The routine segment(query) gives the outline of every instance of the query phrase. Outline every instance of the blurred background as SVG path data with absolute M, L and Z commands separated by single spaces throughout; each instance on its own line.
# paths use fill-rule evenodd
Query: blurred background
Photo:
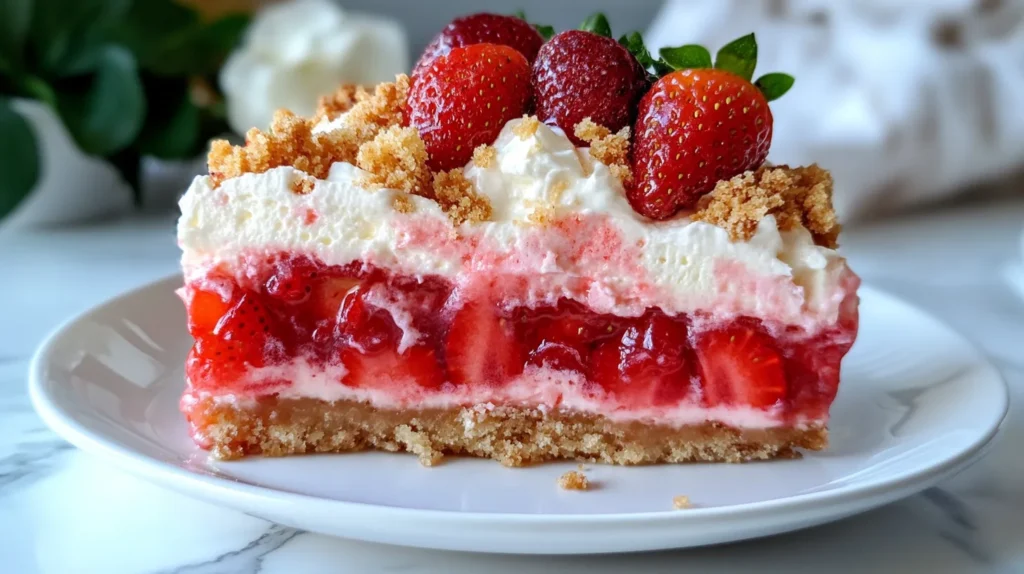
M 318 97 L 340 83 L 376 83 L 408 70 L 430 39 L 455 16 L 480 11 L 511 13 L 521 9 L 531 22 L 568 30 L 593 11 L 606 12 L 616 36 L 635 30 L 643 32 L 649 49 L 700 42 L 714 49 L 753 29 L 760 43 L 759 72 L 788 71 L 798 78 L 792 92 L 772 105 L 776 126 L 770 161 L 797 164 L 819 162 L 836 175 L 836 206 L 847 223 L 948 200 L 1020 193 L 1024 165 L 1024 21 L 1024 0 L 560 0 L 414 2 L 399 0 L 301 0 L 293 3 L 246 0 L 89 0 L 25 0 L 1 4 L 0 27 L 0 173 L 0 229 L 67 223 L 133 212 L 174 212 L 177 195 L 203 167 L 202 157 L 210 137 L 240 135 L 252 126 L 265 127 L 276 107 L 310 114 Z

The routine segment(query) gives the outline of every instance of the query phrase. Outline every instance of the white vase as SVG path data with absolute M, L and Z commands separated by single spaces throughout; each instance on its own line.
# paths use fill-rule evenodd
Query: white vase
M 35 187 L 12 212 L 0 220 L 0 231 L 42 226 L 54 226 L 110 216 L 126 212 L 132 208 L 131 189 L 112 166 L 103 160 L 87 155 L 78 148 L 59 118 L 48 106 L 32 100 L 16 99 L 12 105 L 30 124 L 35 134 L 40 163 L 39 178 Z

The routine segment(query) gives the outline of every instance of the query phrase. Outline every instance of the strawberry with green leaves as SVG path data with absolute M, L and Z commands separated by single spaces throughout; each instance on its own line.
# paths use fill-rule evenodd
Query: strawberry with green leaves
M 666 219 L 681 209 L 693 207 L 700 197 L 712 190 L 717 182 L 756 168 L 765 161 L 771 143 L 773 118 L 767 103 L 783 95 L 793 85 L 793 78 L 785 74 L 770 73 L 751 83 L 757 55 L 757 45 L 753 34 L 735 40 L 719 50 L 714 65 L 707 49 L 696 45 L 662 49 L 658 61 L 649 55 L 637 33 L 621 38 L 642 65 L 661 75 L 640 101 L 635 124 L 632 153 L 633 183 L 627 191 L 629 202 L 639 214 L 656 219 Z

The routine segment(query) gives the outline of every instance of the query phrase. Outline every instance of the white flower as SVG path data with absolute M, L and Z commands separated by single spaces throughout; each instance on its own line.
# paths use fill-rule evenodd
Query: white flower
M 394 79 L 395 74 L 407 71 L 409 66 L 405 33 L 397 23 L 381 18 L 345 12 L 330 0 L 301 0 L 272 5 L 259 13 L 254 20 L 243 43 L 229 58 L 221 72 L 220 82 L 226 98 L 229 125 L 241 135 L 252 127 L 267 128 L 275 110 L 285 108 L 301 115 L 314 114 L 318 97 L 331 92 L 342 83 L 374 84 Z

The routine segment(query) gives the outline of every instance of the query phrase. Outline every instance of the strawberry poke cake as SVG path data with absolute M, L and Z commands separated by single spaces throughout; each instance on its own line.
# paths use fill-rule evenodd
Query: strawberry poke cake
M 323 98 L 314 118 L 279 111 L 269 132 L 250 131 L 243 146 L 213 142 L 208 175 L 197 178 L 183 198 L 178 229 L 189 330 L 195 341 L 186 362 L 187 386 L 181 405 L 196 443 L 221 458 L 376 449 L 411 452 L 430 465 L 447 453 L 487 457 L 514 466 L 558 458 L 624 464 L 770 459 L 826 447 L 829 409 L 838 389 L 841 361 L 857 336 L 858 279 L 835 249 L 839 228 L 831 203 L 832 179 L 822 168 L 766 165 L 773 129 L 769 103 L 794 84 L 788 75 L 773 72 L 753 80 L 757 47 L 752 34 L 724 46 L 715 55 L 694 44 L 649 54 L 638 32 L 614 40 L 604 16 L 590 17 L 581 29 L 556 33 L 512 16 L 478 14 L 452 21 L 428 47 L 412 74 L 375 87 L 346 86 Z

